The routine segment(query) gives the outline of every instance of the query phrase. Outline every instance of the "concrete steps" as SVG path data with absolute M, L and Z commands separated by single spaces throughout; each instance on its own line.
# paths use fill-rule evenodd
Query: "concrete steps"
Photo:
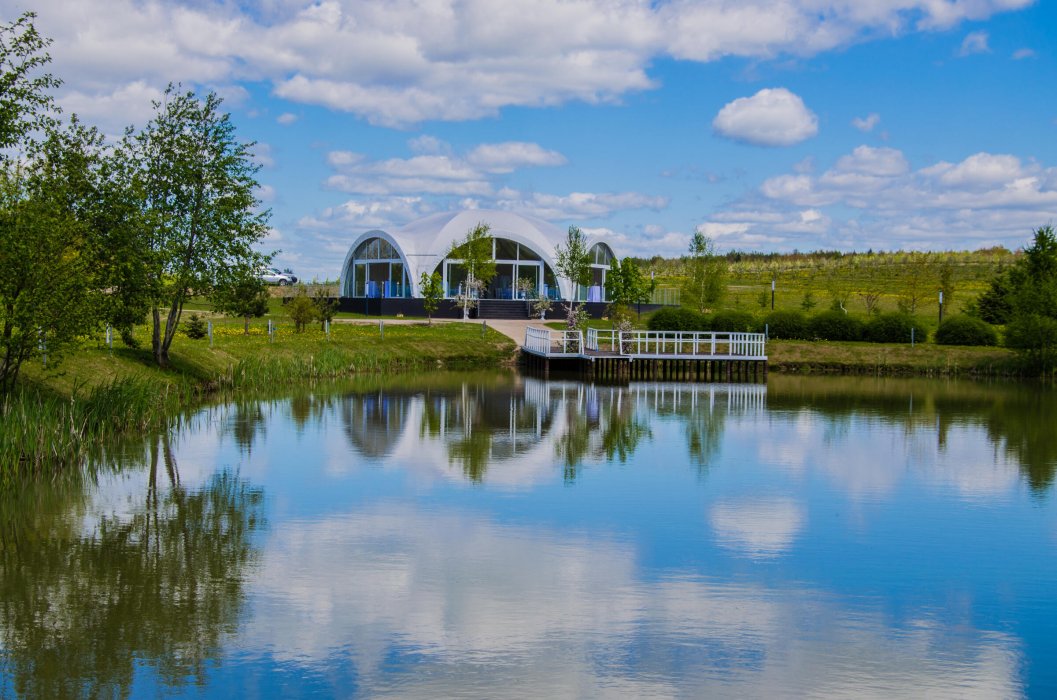
M 478 319 L 497 319 L 524 320 L 529 318 L 530 303 L 523 300 L 481 299 L 478 303 L 477 315 Z

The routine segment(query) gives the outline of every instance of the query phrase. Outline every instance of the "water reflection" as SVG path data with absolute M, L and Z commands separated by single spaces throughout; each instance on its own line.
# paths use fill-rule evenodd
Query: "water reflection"
M 966 492 L 989 491 L 1008 485 L 1009 465 L 1020 471 L 1031 490 L 1040 495 L 1052 488 L 1057 470 L 1057 433 L 1052 426 L 1052 416 L 1057 414 L 1057 392 L 1032 384 L 988 384 L 966 381 L 957 382 L 889 379 L 773 376 L 769 383 L 768 410 L 778 415 L 820 415 L 826 418 L 826 437 L 828 444 L 843 443 L 865 419 L 898 429 L 902 441 L 912 450 L 918 441 L 917 449 L 924 454 L 938 453 L 937 466 L 955 480 L 961 480 Z M 840 470 L 857 462 L 848 459 L 846 453 L 831 454 Z M 980 453 L 979 437 L 982 432 L 990 449 L 987 456 Z M 889 470 L 877 469 L 874 474 L 883 480 Z
M 297 524 L 278 533 L 266 550 L 258 594 L 268 605 L 250 623 L 240 643 L 246 649 L 276 649 L 285 664 L 353 665 L 359 690 L 366 696 L 433 697 L 528 697 L 577 695 L 583 697 L 803 697 L 1013 697 L 1020 693 L 1018 644 L 1012 636 L 950 623 L 929 611 L 896 624 L 879 610 L 852 606 L 817 589 L 794 585 L 776 589 L 762 584 L 717 581 L 690 570 L 668 570 L 653 580 L 642 577 L 634 547 L 619 540 L 538 527 L 520 528 L 454 510 L 427 514 L 390 501 L 358 512 Z
M 851 488 L 865 494 L 889 490 L 899 474 L 872 466 L 880 452 L 857 430 L 866 421 L 875 423 L 872 433 L 890 431 L 885 440 L 897 439 L 905 448 L 905 460 L 930 463 L 969 492 L 1007 487 L 1011 465 L 1020 470 L 1031 489 L 1040 495 L 1053 485 L 1057 468 L 1057 434 L 1046 419 L 1057 411 L 1055 393 L 1028 386 L 1002 386 L 912 380 L 772 377 L 768 385 L 633 384 L 620 387 L 526 378 L 481 385 L 469 381 L 417 391 L 413 389 L 376 389 L 333 397 L 301 397 L 290 402 L 317 419 L 336 401 L 351 448 L 358 454 L 374 459 L 414 454 L 424 468 L 439 474 L 454 470 L 472 483 L 510 483 L 534 470 L 526 462 L 541 466 L 555 456 L 565 481 L 572 484 L 586 464 L 625 462 L 653 438 L 655 420 L 681 424 L 686 460 L 703 475 L 719 454 L 731 416 L 764 415 L 784 428 L 782 434 L 760 442 L 760 457 L 839 472 Z M 975 440 L 981 430 L 991 448 L 992 459 L 981 460 Z M 824 416 L 821 434 L 795 427 L 813 425 L 809 416 Z M 500 473 L 489 473 L 497 465 L 504 465 Z
M 128 696 L 138 668 L 144 663 L 153 668 L 161 684 L 173 688 L 203 680 L 208 663 L 217 661 L 225 638 L 235 627 L 245 598 L 245 579 L 256 557 L 251 537 L 262 525 L 262 492 L 227 471 L 215 472 L 201 488 L 184 488 L 169 437 L 150 441 L 146 488 L 138 491 L 138 502 L 126 499 L 117 512 L 100 507 L 81 486 L 41 485 L 19 494 L 6 493 L 3 507 L 20 515 L 7 521 L 0 537 L 0 647 L 5 679 L 20 697 Z
M 530 464 L 548 468 L 553 456 L 561 463 L 565 482 L 574 482 L 585 463 L 626 462 L 653 434 L 650 424 L 652 417 L 681 420 L 686 424 L 688 458 L 704 467 L 717 451 L 723 431 L 723 417 L 729 412 L 761 411 L 765 405 L 766 387 L 759 385 L 713 385 L 645 384 L 617 387 L 525 378 L 507 383 L 483 385 L 470 382 L 422 391 L 388 389 L 344 394 L 340 400 L 340 415 L 351 447 L 359 454 L 377 460 L 413 450 L 420 468 L 455 469 L 473 484 L 485 482 L 492 466 L 501 465 L 505 468 L 491 479 L 496 483 L 508 482 L 521 466 Z
M 1051 630 L 1057 621 L 1051 581 L 1057 580 L 1057 518 L 1047 493 L 1055 476 L 1054 393 L 1024 387 L 870 379 L 773 377 L 767 386 L 656 383 L 604 386 L 507 376 L 382 378 L 307 388 L 290 397 L 247 399 L 207 409 L 175 435 L 142 443 L 143 465 L 91 481 L 49 485 L 0 502 L 0 696 L 225 694 L 225 689 L 257 689 L 259 694 L 421 697 L 694 697 L 847 696 L 1010 697 L 1051 694 L 1057 685 Z

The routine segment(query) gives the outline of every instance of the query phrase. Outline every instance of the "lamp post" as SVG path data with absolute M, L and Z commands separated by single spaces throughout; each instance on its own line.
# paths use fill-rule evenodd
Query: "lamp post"
M 941 289 L 939 292 L 939 324 L 940 322 L 942 325 L 944 309 L 943 295 L 943 291 Z
M 771 310 L 774 311 L 775 307 L 775 300 L 776 280 L 772 278 L 771 287 Z

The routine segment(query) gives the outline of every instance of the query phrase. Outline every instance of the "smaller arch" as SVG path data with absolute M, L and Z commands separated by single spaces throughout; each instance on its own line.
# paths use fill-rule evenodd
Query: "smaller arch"
M 388 296 L 410 297 L 417 293 L 413 269 L 409 266 L 407 258 L 400 245 L 390 233 L 379 229 L 373 229 L 362 234 L 354 240 L 345 258 L 339 282 L 340 295 L 345 297 Z M 360 285 L 356 275 L 356 267 L 362 261 L 364 265 L 364 274 L 368 275 L 368 264 L 390 264 L 384 280 L 376 280 L 372 282 L 382 282 L 382 288 L 371 287 L 369 277 L 364 278 L 363 294 L 358 293 Z M 397 293 L 393 293 L 393 284 L 393 263 L 401 266 L 400 278 L 397 282 Z
M 611 247 L 605 241 L 597 241 L 588 250 L 589 264 L 591 271 L 591 282 L 586 288 L 578 291 L 582 301 L 602 302 L 609 301 L 606 278 L 616 257 Z

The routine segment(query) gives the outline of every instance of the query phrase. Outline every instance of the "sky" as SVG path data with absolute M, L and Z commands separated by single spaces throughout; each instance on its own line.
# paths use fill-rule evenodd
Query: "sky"
M 271 230 L 262 248 L 306 279 L 336 279 L 352 239 L 371 228 L 394 228 L 432 213 L 468 208 L 510 210 L 609 236 L 618 255 L 681 256 L 695 230 L 713 238 L 719 251 L 897 250 L 964 250 L 999 245 L 1014 249 L 1029 243 L 1033 229 L 1057 220 L 1057 3 L 1026 0 L 775 0 L 204 0 L 41 0 L 32 4 L 0 0 L 3 22 L 35 10 L 37 30 L 52 39 L 50 71 L 65 82 L 55 93 L 62 108 L 116 136 L 128 125 L 143 127 L 168 82 L 223 96 L 241 139 L 256 141 L 261 201 L 271 212 Z

